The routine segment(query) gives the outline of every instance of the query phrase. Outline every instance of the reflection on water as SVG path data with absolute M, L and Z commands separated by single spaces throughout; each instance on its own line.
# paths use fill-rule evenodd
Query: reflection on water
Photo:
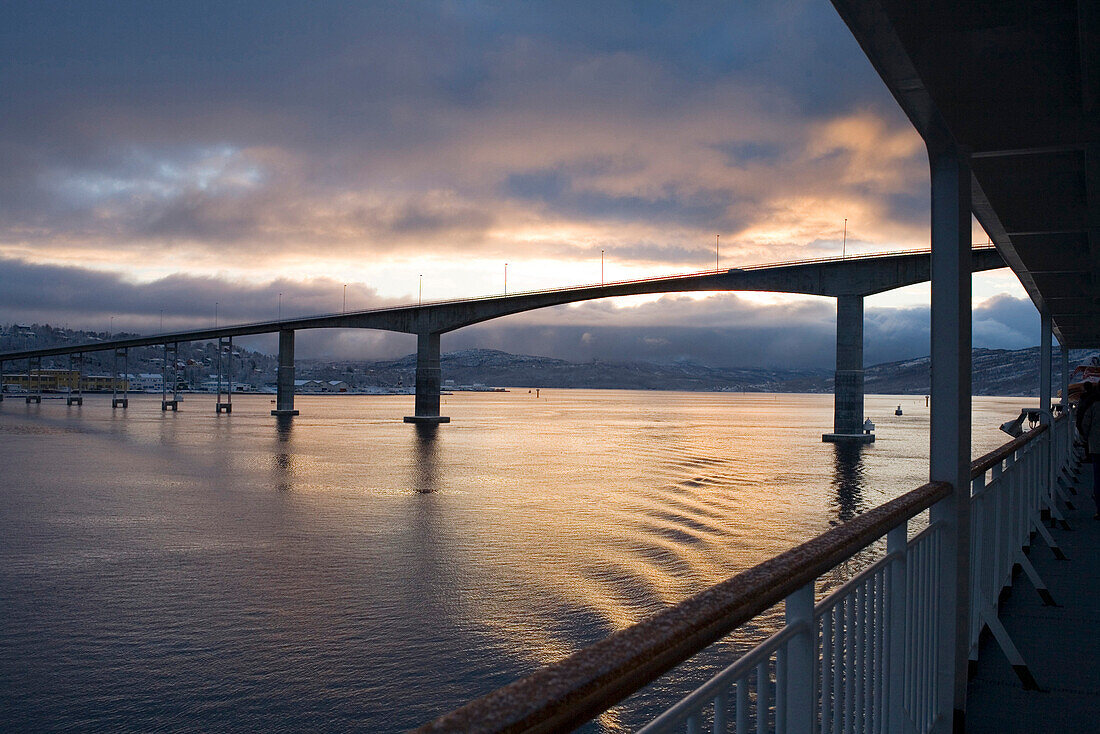
M 283 415 L 275 417 L 275 451 L 272 458 L 274 484 L 277 490 L 284 492 L 293 490 L 293 466 L 292 455 L 288 452 L 293 430 L 293 417 Z
M 831 484 L 837 521 L 841 523 L 846 522 L 867 509 L 863 491 L 864 472 L 863 455 L 865 444 L 854 444 L 834 443 L 835 463 Z
M 128 411 L 111 411 L 108 397 L 88 396 L 81 410 L 0 402 L 0 720 L 13 730 L 73 729 L 404 730 L 570 653 L 923 482 L 927 474 L 927 412 L 920 401 L 895 418 L 896 397 L 868 398 L 867 412 L 879 426 L 877 443 L 862 448 L 820 443 L 832 420 L 831 396 L 544 390 L 537 401 L 523 392 L 455 395 L 447 403 L 452 425 L 404 425 L 410 397 L 299 397 L 299 418 L 273 419 L 265 396 L 234 396 L 234 413 L 215 416 L 212 396 L 188 396 L 179 413 L 159 411 L 159 397 L 133 396 Z M 780 620 L 773 610 L 587 728 L 600 731 L 632 730 L 686 687 L 724 665 Z M 974 436 L 976 454 L 1004 442 L 995 426 L 1018 411 L 1019 401 L 975 398 L 976 426 L 988 425 L 993 437 Z
M 437 445 L 439 425 L 434 423 L 416 423 L 415 428 L 415 460 L 412 465 L 414 470 L 412 478 L 412 485 L 418 493 L 425 494 L 432 493 L 438 489 L 438 454 L 439 450 Z

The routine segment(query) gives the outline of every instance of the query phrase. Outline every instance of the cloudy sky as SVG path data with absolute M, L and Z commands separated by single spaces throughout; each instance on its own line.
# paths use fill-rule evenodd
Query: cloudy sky
M 928 171 L 923 146 L 826 0 L 704 3 L 302 2 L 75 3 L 7 1 L 0 15 L 0 319 L 146 331 L 213 323 L 216 302 L 221 323 L 289 314 L 339 311 L 347 283 L 348 309 L 415 301 L 422 281 L 425 299 L 500 293 L 507 270 L 509 291 L 599 281 L 602 252 L 608 280 L 712 268 L 717 233 L 723 266 L 840 254 L 846 223 L 849 254 L 928 246 Z M 511 317 L 447 335 L 444 350 L 478 346 L 568 358 L 690 359 L 720 365 L 829 366 L 833 357 L 835 306 L 830 300 L 772 294 L 704 294 L 598 302 Z M 869 298 L 866 330 L 868 363 L 928 353 L 927 285 Z M 975 276 L 975 344 L 1013 349 L 1038 342 L 1038 320 L 1009 270 Z M 301 337 L 303 355 L 385 358 L 412 350 L 411 336 L 364 332 L 324 332 Z

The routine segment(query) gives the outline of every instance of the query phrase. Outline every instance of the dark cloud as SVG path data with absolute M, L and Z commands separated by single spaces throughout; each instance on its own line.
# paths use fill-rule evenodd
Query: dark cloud
M 753 164 L 771 164 L 777 162 L 782 154 L 782 149 L 778 144 L 772 143 L 752 141 L 734 141 L 728 142 L 716 143 L 713 147 L 725 156 L 727 164 L 732 167 L 743 167 Z
M 187 252 L 217 253 L 229 243 L 239 252 L 341 254 L 351 248 L 379 255 L 413 256 L 429 247 L 436 256 L 500 249 L 490 241 L 512 227 L 564 222 L 613 227 L 621 222 L 651 231 L 615 234 L 624 247 L 659 241 L 655 256 L 680 257 L 680 230 L 732 231 L 771 221 L 783 209 L 768 198 L 815 196 L 845 188 L 835 168 L 854 163 L 841 149 L 811 154 L 813 124 L 868 110 L 902 129 L 906 125 L 836 13 L 827 3 L 803 0 L 753 3 L 448 3 L 267 2 L 156 4 L 135 1 L 93 5 L 46 2 L 7 2 L 0 14 L 0 248 L 32 247 L 45 259 L 53 248 L 99 252 L 105 245 L 146 254 L 168 244 Z M 782 162 L 794 167 L 740 180 L 734 174 Z M 512 259 L 539 255 L 519 236 L 512 243 Z M 865 190 L 852 184 L 853 196 L 891 197 L 895 188 Z
M 114 329 L 149 333 L 159 331 L 162 316 L 165 329 L 197 328 L 214 322 L 216 305 L 220 324 L 275 319 L 281 313 L 283 317 L 339 312 L 343 304 L 343 284 L 329 279 L 298 281 L 282 279 L 259 284 L 209 277 L 173 275 L 147 283 L 133 283 L 114 273 L 94 271 L 75 267 L 31 264 L 17 260 L 0 259 L 0 318 L 5 322 L 29 322 L 48 323 L 106 331 L 113 318 Z M 361 284 L 350 284 L 348 297 L 350 308 L 379 307 L 393 303 L 378 297 L 374 290 Z
M 925 187 L 917 193 L 903 192 L 889 194 L 883 197 L 886 209 L 886 214 L 894 221 L 904 222 L 914 225 L 923 224 L 928 221 L 930 209 L 930 188 Z
M 730 227 L 724 216 L 731 202 L 729 191 L 682 190 L 674 186 L 666 185 L 646 196 L 627 195 L 617 196 L 577 186 L 570 176 L 559 170 L 509 174 L 503 188 L 508 195 L 537 202 L 558 213 L 582 219 L 607 219 L 633 222 L 675 224 L 723 224 Z
M 989 346 L 994 348 L 1017 349 L 1034 346 L 1039 343 L 1041 327 L 1040 317 L 1037 310 L 1029 300 L 1022 298 L 1016 298 L 1003 294 L 992 297 L 973 311 L 973 342 L 979 346 Z

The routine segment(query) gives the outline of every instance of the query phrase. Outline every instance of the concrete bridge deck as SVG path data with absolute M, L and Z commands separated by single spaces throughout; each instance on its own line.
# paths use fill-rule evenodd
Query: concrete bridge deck
M 320 328 L 364 328 L 415 334 L 444 333 L 480 322 L 537 309 L 611 297 L 688 292 L 761 291 L 835 297 L 863 297 L 930 280 L 930 250 L 916 250 L 760 264 L 691 273 L 476 297 L 443 300 L 336 313 L 289 317 L 257 322 L 232 324 L 38 349 L 14 350 L 0 354 L 0 361 L 7 361 L 195 341 L 201 341 Z M 972 273 L 1006 267 L 1003 258 L 993 246 L 977 246 L 972 249 Z
M 1000 609 L 1000 619 L 1023 656 L 1042 691 L 1026 691 L 992 639 L 984 640 L 975 673 L 968 686 L 966 731 L 975 734 L 1001 734 L 1047 732 L 1075 733 L 1100 731 L 1100 522 L 1092 518 L 1095 511 L 1091 499 L 1091 467 L 1085 464 L 1074 500 L 1077 509 L 1066 514 L 1072 530 L 1051 530 L 1069 560 L 1057 561 L 1040 539 L 1031 549 L 1030 559 L 1060 607 L 1045 606 L 1023 577 Z
M 180 342 L 226 339 L 231 352 L 233 337 L 272 333 L 279 333 L 279 360 L 276 408 L 271 414 L 278 416 L 298 415 L 294 407 L 294 340 L 297 329 L 352 328 L 386 330 L 418 335 L 414 414 L 404 419 L 413 423 L 446 423 L 450 419 L 440 415 L 440 336 L 455 329 L 526 311 L 609 297 L 686 292 L 756 291 L 804 294 L 837 298 L 837 352 L 836 357 L 834 431 L 823 435 L 823 441 L 870 442 L 874 436 L 863 430 L 863 301 L 866 296 L 927 281 L 931 278 L 931 252 L 920 250 L 762 264 L 669 276 L 570 287 L 286 319 L 108 340 L 92 343 L 0 353 L 0 377 L 6 361 L 28 359 L 28 375 L 47 357 L 111 350 L 125 362 L 127 349 L 146 346 L 165 346 L 163 409 L 178 409 L 178 393 L 168 398 L 170 354 Z M 993 246 L 978 246 L 969 252 L 970 273 L 1002 268 L 1005 261 Z

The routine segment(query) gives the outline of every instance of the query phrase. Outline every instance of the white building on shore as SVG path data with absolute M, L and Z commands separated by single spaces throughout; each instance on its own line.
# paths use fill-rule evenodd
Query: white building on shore
M 129 385 L 129 390 L 135 392 L 159 393 L 162 392 L 164 381 L 163 375 L 159 373 L 126 374 Z

